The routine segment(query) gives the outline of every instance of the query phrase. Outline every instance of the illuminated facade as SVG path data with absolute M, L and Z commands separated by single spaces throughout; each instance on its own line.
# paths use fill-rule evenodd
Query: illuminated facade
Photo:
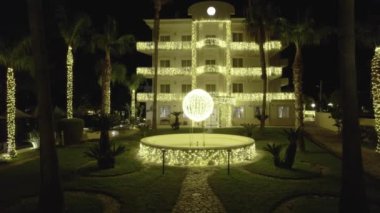
M 261 111 L 262 89 L 261 71 L 259 57 L 259 47 L 248 33 L 247 26 L 244 18 L 230 18 L 234 13 L 234 7 L 228 3 L 215 1 L 205 1 L 191 5 L 187 12 L 192 18 L 178 19 L 160 19 L 160 26 L 158 66 L 158 97 L 157 118 L 158 124 L 168 124 L 171 118 L 170 113 L 176 111 L 182 111 L 182 99 L 190 91 L 197 88 L 204 89 L 212 95 L 215 104 L 213 113 L 205 122 L 207 126 L 226 127 L 248 123 L 260 123 L 254 116 Z M 268 80 L 267 97 L 268 102 L 267 111 L 269 116 L 267 124 L 271 125 L 294 126 L 294 93 L 281 93 L 281 86 L 288 85 L 288 79 L 281 78 L 283 61 L 277 56 L 282 47 L 280 42 L 275 40 L 268 40 L 264 46 L 266 51 Z M 153 93 L 137 93 L 137 101 L 146 103 L 147 112 L 146 117 L 147 121 L 152 120 L 152 111 Z M 148 41 L 146 42 L 137 42 L 137 51 L 153 56 L 154 42 Z M 137 67 L 137 74 L 141 74 L 148 78 L 153 78 L 154 67 Z M 183 113 L 180 121 L 184 125 L 191 123 Z M 146 24 L 152 29 L 154 20 L 145 20 Z M 211 6 L 215 9 L 214 13 L 207 13 Z

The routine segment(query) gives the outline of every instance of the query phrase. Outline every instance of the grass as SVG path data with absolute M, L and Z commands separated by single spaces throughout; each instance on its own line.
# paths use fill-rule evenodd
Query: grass
M 288 209 L 292 212 L 335 212 L 338 204 L 338 198 L 326 199 L 326 197 L 338 197 L 340 190 L 340 178 L 341 164 L 340 160 L 310 142 L 306 140 L 306 153 L 297 152 L 296 159 L 293 170 L 274 168 L 272 156 L 261 149 L 268 143 L 288 144 L 287 139 L 280 128 L 267 128 L 264 132 L 254 131 L 254 136 L 258 153 L 258 160 L 248 164 L 236 165 L 232 166 L 230 175 L 227 175 L 226 168 L 219 168 L 208 180 L 210 185 L 223 204 L 227 212 L 283 212 Z M 182 183 L 187 172 L 187 168 L 167 167 L 163 176 L 161 172 L 161 165 L 144 165 L 136 158 L 141 134 L 133 134 L 126 131 L 112 141 L 126 146 L 128 152 L 116 157 L 116 168 L 105 170 L 97 170 L 95 161 L 82 154 L 90 147 L 94 145 L 94 141 L 72 146 L 57 148 L 63 185 L 66 192 L 75 191 L 105 194 L 110 196 L 120 203 L 121 212 L 170 212 L 178 198 Z M 40 181 L 39 166 L 39 159 L 34 159 L 18 165 L 16 161 L 0 166 L 0 212 L 13 205 L 12 212 L 28 212 L 36 208 L 36 198 Z M 94 196 L 74 197 L 68 194 L 66 201 L 69 212 L 100 212 L 103 208 Z M 186 127 L 179 130 L 161 129 L 155 132 L 151 131 L 147 135 L 161 134 L 188 133 L 192 130 Z M 380 200 L 380 184 L 376 183 L 371 186 L 369 194 L 370 200 L 375 202 Z M 245 135 L 243 128 L 212 129 L 214 133 Z M 21 153 L 19 159 L 25 159 L 38 155 L 39 152 Z M 25 198 L 30 198 L 24 205 L 19 203 Z M 319 198 L 309 199 L 314 195 L 323 195 Z M 195 128 L 193 132 L 202 132 L 201 128 Z

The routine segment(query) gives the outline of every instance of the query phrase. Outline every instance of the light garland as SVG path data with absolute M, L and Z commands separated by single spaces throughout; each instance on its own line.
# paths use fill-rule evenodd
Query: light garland
M 197 57 L 196 42 L 198 34 L 197 31 L 197 26 L 196 21 L 193 21 L 192 24 L 192 36 L 191 47 L 192 65 L 192 77 L 191 81 L 192 89 L 195 89 L 196 87 L 196 73 L 197 61 Z
M 245 67 L 243 68 L 232 68 L 231 70 L 231 74 L 232 76 L 247 77 L 261 77 L 262 72 L 260 67 Z M 267 67 L 267 73 L 268 77 L 278 77 L 282 75 L 282 67 Z
M 218 38 L 206 38 L 201 40 L 196 43 L 196 48 L 199 49 L 204 48 L 202 47 L 214 46 L 218 46 L 222 48 L 226 48 L 227 45 L 226 42 Z
M 380 47 L 376 47 L 375 50 L 371 65 L 371 89 L 372 93 L 373 107 L 375 119 L 375 127 L 377 135 L 377 143 L 376 152 L 380 153 Z
M 135 91 L 136 90 L 132 89 L 131 98 L 131 113 L 132 117 L 136 118 L 136 112 L 135 97 Z
M 259 50 L 259 45 L 255 42 L 231 42 L 231 50 L 244 51 L 254 51 L 258 52 Z M 280 41 L 269 41 L 264 43 L 264 49 L 267 51 L 276 51 L 280 50 L 282 46 Z
M 161 42 L 161 40 L 158 44 L 158 49 L 161 50 L 191 50 L 191 42 L 175 41 L 165 42 Z M 140 51 L 154 50 L 154 42 L 137 42 L 136 47 L 137 50 Z
M 16 145 L 15 141 L 16 125 L 16 96 L 15 98 L 16 90 L 16 84 L 14 76 L 14 72 L 12 68 L 8 68 L 7 71 L 7 152 L 5 156 L 3 156 L 7 159 L 11 159 L 17 156 Z
M 226 38 L 227 42 L 226 57 L 226 67 L 227 71 L 226 80 L 226 86 L 228 97 L 230 96 L 232 88 L 231 87 L 231 38 L 232 34 L 231 27 L 231 21 L 229 20 L 227 21 L 226 22 Z M 228 103 L 226 106 L 227 109 L 223 112 L 221 113 L 225 114 L 225 120 L 224 118 L 225 126 L 227 127 L 231 126 L 232 122 L 231 109 L 231 102 L 225 102 Z
M 219 73 L 223 75 L 225 75 L 227 74 L 227 70 L 226 67 L 217 65 L 206 65 L 204 66 L 198 66 L 196 69 L 196 75 L 200 75 L 206 73 Z
M 191 67 L 184 67 L 180 68 L 172 67 L 160 67 L 158 70 L 158 75 L 163 76 L 179 76 L 177 75 L 184 76 L 191 76 Z M 146 76 L 153 76 L 154 74 L 154 68 L 150 67 L 139 67 L 138 69 L 137 67 L 136 73 L 139 74 Z
M 73 118 L 73 54 L 72 50 L 73 51 L 71 46 L 69 46 L 67 52 L 67 59 L 66 57 L 67 62 L 66 67 L 67 65 L 67 117 L 68 119 Z
M 261 101 L 263 93 L 231 93 L 231 94 L 220 92 L 211 92 L 209 93 L 213 98 L 214 102 L 217 104 L 221 104 L 232 103 L 232 105 L 237 101 Z M 157 98 L 158 101 L 166 102 L 175 101 L 182 101 L 184 97 L 184 93 L 158 93 Z M 295 98 L 294 93 L 282 93 L 267 93 L 267 101 L 276 100 L 294 100 Z M 153 93 L 138 93 L 136 98 L 140 101 L 153 101 Z

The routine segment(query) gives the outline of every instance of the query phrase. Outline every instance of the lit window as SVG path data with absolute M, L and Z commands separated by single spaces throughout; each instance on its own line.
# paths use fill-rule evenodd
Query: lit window
M 244 114 L 244 107 L 242 106 L 238 106 L 240 107 L 234 107 L 233 116 L 235 118 L 243 118 Z
M 216 65 L 216 60 L 206 60 L 205 63 L 207 65 Z
M 191 84 L 182 84 L 182 93 L 187 93 L 191 91 Z
M 191 41 L 192 37 L 191 39 L 191 35 L 182 35 L 181 40 L 184 41 Z
M 182 67 L 191 67 L 191 60 L 183 60 L 181 61 Z
M 289 106 L 279 106 L 278 109 L 278 118 L 287 118 L 291 117 L 289 115 L 289 110 L 290 112 Z
M 242 42 L 243 40 L 243 34 L 241 33 L 233 33 L 232 36 L 232 41 L 235 42 Z
M 163 93 L 170 93 L 170 84 L 161 84 L 160 87 L 160 92 Z
M 170 41 L 170 36 L 168 35 L 163 35 L 161 36 L 160 37 L 160 41 L 166 42 Z
M 206 84 L 206 91 L 209 92 L 216 92 L 216 85 L 214 84 Z
M 235 93 L 243 93 L 243 84 L 241 83 L 233 83 L 233 85 L 232 92 Z
M 232 62 L 232 67 L 243 67 L 243 59 L 241 58 L 233 58 L 233 62 L 232 60 L 233 64 Z
M 160 60 L 160 67 L 170 67 L 170 60 Z
M 168 118 L 170 115 L 170 106 L 160 106 L 160 118 Z

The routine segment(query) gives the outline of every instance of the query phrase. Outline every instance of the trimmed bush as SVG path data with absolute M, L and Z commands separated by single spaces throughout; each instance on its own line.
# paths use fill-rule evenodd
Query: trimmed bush
M 82 119 L 77 118 L 74 118 L 70 119 L 61 119 L 58 123 L 58 131 L 62 133 L 62 134 L 64 145 L 78 144 L 81 142 L 82 134 L 83 134 L 84 122 Z

